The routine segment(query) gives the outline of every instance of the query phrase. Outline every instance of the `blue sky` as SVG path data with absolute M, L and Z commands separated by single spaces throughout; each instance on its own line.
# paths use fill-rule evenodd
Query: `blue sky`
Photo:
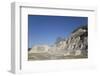
M 44 44 L 51 45 L 55 42 L 58 37 L 67 38 L 70 34 L 72 31 L 78 27 L 85 25 L 89 24 L 88 23 L 88 18 L 86 17 L 79 17 L 63 16 L 51 16 L 35 15 L 28 15 L 28 45 L 30 49 L 33 45 L 39 45 Z

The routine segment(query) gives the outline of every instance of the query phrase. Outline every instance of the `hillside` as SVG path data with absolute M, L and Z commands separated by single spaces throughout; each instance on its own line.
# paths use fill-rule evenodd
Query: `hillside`
M 40 45 L 38 46 L 39 45 L 33 46 L 33 48 L 29 51 L 28 55 L 28 59 L 31 60 L 37 60 L 52 59 L 66 59 L 81 58 L 87 58 L 88 56 L 88 27 L 86 26 L 81 26 L 83 27 L 79 27 L 73 30 L 69 37 L 64 39 L 60 39 L 59 41 L 55 41 L 56 43 L 52 46 L 44 45 Z

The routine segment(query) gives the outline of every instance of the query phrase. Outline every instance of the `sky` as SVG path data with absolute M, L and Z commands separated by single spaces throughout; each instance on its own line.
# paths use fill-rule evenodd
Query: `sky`
M 75 17 L 71 16 L 73 17 L 69 16 L 54 16 L 38 15 L 28 15 L 28 47 L 31 48 L 33 47 L 31 46 L 38 45 L 43 45 L 41 44 L 46 45 L 50 45 L 54 44 L 54 43 L 58 37 L 66 38 L 70 35 L 73 30 L 81 26 L 87 25 L 88 23 L 88 18 L 86 17 Z

